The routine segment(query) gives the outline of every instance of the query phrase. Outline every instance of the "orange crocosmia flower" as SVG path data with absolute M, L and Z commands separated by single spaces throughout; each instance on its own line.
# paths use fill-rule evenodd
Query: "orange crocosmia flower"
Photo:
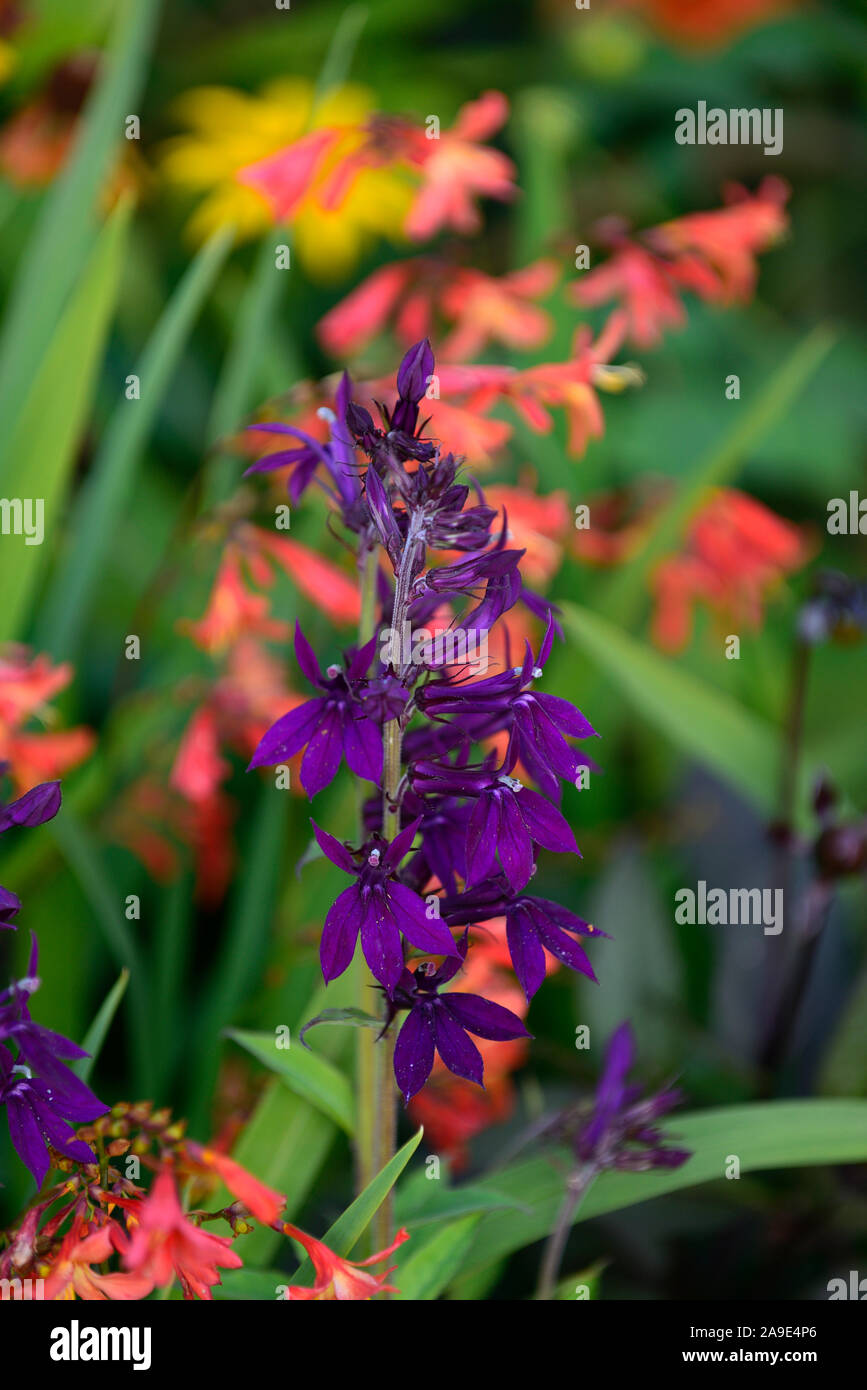
M 452 129 L 441 132 L 438 139 L 426 140 L 424 131 L 417 130 L 410 157 L 421 173 L 422 187 L 415 197 L 405 223 L 405 232 L 413 240 L 425 240 L 448 227 L 461 234 L 472 234 L 479 229 L 480 219 L 475 200 L 482 195 L 506 202 L 515 195 L 515 166 L 505 155 L 480 143 L 490 138 L 507 121 L 508 101 L 501 92 L 490 91 L 462 107 Z
M 465 361 L 476 357 L 492 342 L 527 351 L 540 347 L 551 334 L 551 320 L 548 314 L 531 301 L 545 296 L 551 291 L 558 277 L 557 264 L 550 260 L 540 260 L 523 269 L 498 278 L 473 270 L 459 270 L 443 289 L 439 302 L 442 314 L 456 325 L 442 342 L 441 357 L 446 360 Z
M 567 494 L 562 489 L 546 495 L 537 494 L 529 487 L 496 484 L 486 490 L 486 497 L 491 504 L 506 513 L 509 544 L 526 552 L 521 562 L 522 572 L 531 584 L 545 585 L 559 569 L 565 540 L 569 536 L 572 519 Z
M 393 318 L 396 338 L 408 346 L 424 337 L 433 337 L 436 314 L 455 326 L 443 339 L 439 352 L 440 361 L 462 361 L 476 356 L 492 341 L 527 350 L 540 346 L 551 332 L 550 316 L 530 301 L 548 294 L 558 278 L 557 264 L 544 259 L 509 275 L 495 278 L 473 269 L 450 266 L 426 257 L 381 267 L 322 318 L 317 330 L 324 346 L 337 358 L 364 349 Z
M 357 624 L 360 616 L 360 598 L 357 584 L 344 571 L 312 549 L 288 537 L 269 533 L 260 528 L 248 528 L 255 533 L 254 543 L 259 551 L 275 561 L 319 610 L 327 614 L 338 624 Z
M 54 1258 L 44 1286 L 45 1300 L 73 1300 L 77 1298 L 88 1301 L 127 1301 L 145 1299 L 155 1285 L 149 1275 L 123 1271 L 104 1273 L 93 1270 L 92 1265 L 103 1263 L 116 1253 L 126 1248 L 126 1234 L 111 1220 L 88 1234 L 81 1234 L 75 1228 L 67 1234 Z
M 336 358 L 355 354 L 369 344 L 384 327 L 397 307 L 413 276 L 413 262 L 405 262 L 386 265 L 376 270 L 322 318 L 317 326 L 317 333 L 324 347 Z M 427 331 L 419 336 L 427 336 Z
M 312 1287 L 287 1286 L 286 1300 L 308 1300 L 365 1301 L 384 1291 L 396 1292 L 393 1286 L 385 1282 L 395 1265 L 376 1276 L 366 1272 L 369 1267 L 389 1257 L 409 1236 L 409 1232 L 402 1228 L 391 1245 L 362 1261 L 354 1262 L 338 1256 L 325 1245 L 288 1222 L 283 1227 L 284 1232 L 302 1245 L 314 1266 L 315 1282 Z
M 15 646 L 5 649 L 0 657 L 0 762 L 6 762 L 17 791 L 23 792 L 42 781 L 55 779 L 86 758 L 94 746 L 94 735 L 83 726 L 70 730 L 43 732 L 27 731 L 24 726 L 32 719 L 51 724 L 56 715 L 48 702 L 73 679 L 73 668 L 68 662 L 55 667 L 47 655 L 32 655 L 26 648 Z
M 495 457 L 511 437 L 512 429 L 507 421 L 486 418 L 475 410 L 470 403 L 462 404 L 440 399 L 423 402 L 423 408 L 430 421 L 425 428 L 425 436 L 447 441 L 454 453 L 465 460 L 469 467 L 478 469 L 490 467 Z
M 286 1198 L 262 1182 L 228 1155 L 210 1147 L 203 1147 L 189 1140 L 185 1147 L 186 1156 L 197 1166 L 218 1176 L 236 1199 L 242 1202 L 254 1217 L 265 1225 L 271 1226 L 276 1221 L 286 1202 Z
M 659 342 L 666 328 L 681 328 L 686 320 L 686 314 L 666 263 L 641 246 L 630 243 L 620 247 L 610 259 L 588 273 L 569 288 L 576 303 L 583 307 L 596 307 L 613 299 L 622 302 L 628 314 L 629 336 L 640 347 L 650 347 Z
M 609 366 L 609 360 L 619 349 L 625 338 L 628 321 L 622 310 L 612 313 L 595 343 L 587 326 L 580 327 L 574 338 L 572 358 L 568 362 L 538 365 L 518 373 L 508 385 L 507 394 L 530 427 L 540 433 L 549 433 L 553 424 L 548 407 L 562 407 L 566 413 L 568 428 L 567 449 L 574 456 L 582 456 L 591 437 L 601 437 L 604 432 L 604 417 L 596 392 L 597 387 L 609 391 L 619 391 L 626 385 L 639 383 L 643 378 L 636 368 Z
M 751 195 L 739 185 L 731 185 L 725 191 L 728 206 L 708 212 L 690 214 L 660 225 L 647 234 L 647 238 L 662 254 L 678 256 L 683 253 L 692 253 L 702 257 L 719 276 L 722 299 L 746 301 L 753 294 L 757 275 L 756 255 L 780 240 L 788 225 L 785 205 L 790 193 L 788 185 L 779 177 L 769 176 L 764 179 L 756 193 Z
M 270 204 L 276 221 L 281 222 L 290 220 L 297 211 L 318 175 L 326 159 L 334 155 L 347 133 L 339 127 L 326 127 L 305 134 L 284 149 L 238 171 L 237 176 L 238 181 L 262 194 Z
M 137 1222 L 123 1257 L 126 1268 L 147 1278 L 160 1287 L 170 1284 L 177 1275 L 186 1298 L 212 1299 L 211 1288 L 222 1282 L 217 1268 L 240 1268 L 243 1262 L 231 1246 L 231 1238 L 217 1236 L 200 1229 L 186 1216 L 179 1202 L 174 1179 L 170 1171 L 161 1170 L 137 1213 Z
M 767 19 L 789 8 L 785 0 L 632 0 L 664 34 L 687 45 L 699 47 L 710 47 L 729 41 L 737 34 L 761 24 Z
M 236 544 L 230 543 L 223 554 L 205 612 L 199 620 L 180 619 L 177 627 L 188 634 L 197 646 L 213 655 L 221 654 L 243 635 L 257 634 L 263 638 L 282 639 L 288 635 L 288 625 L 270 616 L 270 601 L 266 596 L 252 592 L 247 586 L 243 570 L 243 553 Z
M 685 646 L 691 634 L 694 603 L 704 602 L 722 617 L 757 628 L 761 624 L 763 604 L 768 593 L 785 575 L 805 564 L 809 551 L 801 532 L 750 496 L 734 490 L 720 490 L 704 508 L 692 523 L 684 552 L 662 561 L 656 572 L 653 585 L 656 604 L 653 622 L 654 640 L 665 650 L 675 652 Z
M 170 775 L 170 784 L 190 802 L 200 803 L 212 797 L 232 769 L 220 755 L 220 737 L 217 715 L 214 709 L 206 704 L 196 710 L 182 737 Z

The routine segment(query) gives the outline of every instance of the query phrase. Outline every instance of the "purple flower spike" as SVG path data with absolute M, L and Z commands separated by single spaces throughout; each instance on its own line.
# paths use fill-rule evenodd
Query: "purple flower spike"
M 355 884 L 343 891 L 329 910 L 322 933 L 320 957 L 325 983 L 341 975 L 350 966 L 360 932 L 363 954 L 374 976 L 390 995 L 403 974 L 404 962 L 401 935 L 420 951 L 449 956 L 457 955 L 452 935 L 441 921 L 429 918 L 424 900 L 393 876 L 412 845 L 420 821 L 415 820 L 389 843 L 376 835 L 354 854 L 314 823 L 314 833 L 322 851 L 338 867 L 357 878 Z
M 423 963 L 413 972 L 404 968 L 392 1000 L 392 1014 L 405 1009 L 410 1011 L 397 1036 L 394 1057 L 394 1071 L 398 1086 L 407 1103 L 424 1085 L 433 1067 L 435 1052 L 439 1054 L 445 1066 L 456 1075 L 483 1086 L 483 1058 L 469 1034 L 489 1040 L 503 1041 L 530 1036 L 521 1020 L 509 1010 L 476 994 L 450 993 L 440 996 L 439 988 L 450 981 L 461 967 L 467 948 L 465 939 L 459 948 L 459 959 L 446 961 L 439 969 L 431 970 Z

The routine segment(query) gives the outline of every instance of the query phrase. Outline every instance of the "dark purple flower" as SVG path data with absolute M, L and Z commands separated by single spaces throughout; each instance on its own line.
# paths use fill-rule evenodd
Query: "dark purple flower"
M 534 844 L 553 851 L 579 853 L 572 830 L 556 806 L 509 774 L 508 764 L 495 770 L 485 766 L 465 767 L 422 760 L 414 765 L 411 782 L 415 791 L 476 797 L 466 832 L 467 887 L 472 888 L 496 873 L 498 857 L 510 889 L 517 891 L 529 881 L 534 869 Z
M 475 994 L 449 992 L 440 997 L 439 988 L 452 980 L 462 965 L 467 948 L 465 939 L 459 947 L 460 955 L 432 971 L 424 962 L 413 972 L 404 968 L 390 1003 L 389 1016 L 403 1010 L 409 1011 L 397 1037 L 394 1055 L 394 1071 L 398 1086 L 407 1103 L 424 1085 L 430 1075 L 437 1052 L 446 1067 L 456 1075 L 483 1086 L 483 1057 L 468 1034 L 490 1040 L 503 1041 L 530 1036 L 520 1018 L 504 1007 Z
M 574 782 L 584 760 L 566 740 L 566 736 L 582 738 L 597 733 L 584 715 L 566 699 L 532 689 L 533 682 L 541 678 L 553 642 L 554 620 L 550 618 L 537 660 L 528 645 L 523 665 L 512 670 L 458 686 L 446 680 L 431 681 L 419 691 L 416 698 L 420 707 L 436 719 L 455 714 L 463 717 L 484 712 L 501 716 L 501 726 L 510 732 L 509 755 L 515 763 L 520 761 L 546 795 L 559 796 L 559 778 Z
M 50 1164 L 48 1145 L 68 1157 L 84 1163 L 96 1163 L 96 1156 L 86 1143 L 77 1139 L 68 1122 L 91 1122 L 108 1109 L 66 1065 L 64 1060 L 86 1057 L 87 1053 L 66 1038 L 32 1021 L 28 999 L 38 987 L 38 947 L 34 936 L 27 976 L 0 994 L 0 1104 L 6 1105 L 11 1139 L 16 1151 L 40 1187 Z M 14 1057 L 5 1043 L 14 1044 L 18 1054 Z
M 321 850 L 335 865 L 356 878 L 356 882 L 341 893 L 328 912 L 321 937 L 320 958 L 325 983 L 341 975 L 351 963 L 360 932 L 363 953 L 373 975 L 391 993 L 405 968 L 401 934 L 420 951 L 449 956 L 457 954 L 451 934 L 438 918 L 430 919 L 424 900 L 394 876 L 410 848 L 419 824 L 415 820 L 389 843 L 376 835 L 354 855 L 332 836 L 314 824 L 314 831 Z
M 469 925 L 500 916 L 505 916 L 507 942 L 515 972 L 529 1002 L 546 978 L 545 951 L 549 953 L 563 964 L 596 982 L 596 977 L 586 953 L 575 936 L 607 937 L 607 935 L 557 902 L 534 896 L 512 894 L 504 880 L 490 880 L 480 888 L 443 898 L 441 908 L 443 918 L 451 926 Z
M 625 1021 L 616 1029 L 609 1042 L 592 1112 L 579 1126 L 573 1136 L 575 1151 L 580 1161 L 597 1169 L 613 1168 L 637 1172 L 659 1167 L 673 1168 L 681 1166 L 691 1155 L 691 1151 L 664 1147 L 665 1137 L 655 1123 L 682 1101 L 682 1093 L 677 1089 L 667 1088 L 654 1095 L 642 1098 L 640 1086 L 627 1084 L 626 1077 L 635 1060 L 635 1042 L 631 1025 Z
M 52 819 L 57 813 L 61 804 L 61 786 L 59 781 L 38 784 L 14 801 L 0 807 L 0 834 L 15 826 L 33 827 Z M 16 894 L 0 885 L 0 928 L 12 928 L 21 906 L 20 900 Z
M 288 480 L 288 494 L 293 505 L 297 504 L 321 465 L 330 484 L 320 479 L 324 488 L 341 508 L 344 520 L 353 529 L 358 529 L 355 511 L 360 495 L 359 469 L 355 457 L 353 439 L 347 423 L 347 411 L 350 405 L 351 381 L 345 372 L 337 391 L 334 411 L 324 407 L 318 412 L 321 418 L 327 419 L 331 428 L 331 440 L 325 445 L 300 428 L 280 422 L 264 422 L 248 426 L 249 431 L 284 435 L 300 441 L 301 447 L 269 453 L 247 468 L 244 475 L 272 472 L 288 466 L 291 470 Z
M 248 767 L 271 766 L 286 761 L 306 746 L 300 772 L 302 784 L 311 798 L 332 781 L 344 755 L 351 770 L 359 777 L 378 783 L 382 774 L 382 731 L 366 715 L 359 698 L 363 680 L 375 651 L 375 638 L 359 650 L 350 653 L 344 669 L 334 666 L 322 673 L 313 650 L 296 622 L 295 651 L 299 666 L 309 681 L 323 692 L 322 696 L 307 702 L 278 719 L 260 742 Z

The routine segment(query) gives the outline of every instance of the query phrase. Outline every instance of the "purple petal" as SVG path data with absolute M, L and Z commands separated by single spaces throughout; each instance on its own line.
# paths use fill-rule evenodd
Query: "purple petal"
M 579 853 L 573 831 L 559 809 L 538 793 L 524 787 L 517 795 L 517 803 L 523 822 L 534 842 L 546 849 L 556 852 L 570 852 Z
M 338 770 L 343 752 L 343 731 L 340 707 L 334 702 L 327 702 L 325 710 L 308 744 L 301 763 L 300 779 L 307 794 L 311 799 L 333 780 Z
M 497 845 L 500 861 L 511 889 L 516 892 L 526 884 L 531 876 L 534 862 L 532 842 L 521 815 L 515 795 L 511 792 L 504 792 L 500 798 L 499 834 Z
M 381 731 L 369 720 L 365 718 L 353 719 L 347 707 L 343 716 L 343 748 L 348 766 L 355 775 L 378 784 L 382 777 L 383 752 Z
M 317 842 L 325 855 L 331 862 L 348 873 L 355 874 L 356 870 L 355 862 L 347 848 L 328 832 L 324 830 L 311 820 L 312 825 Z
M 363 906 L 361 936 L 363 952 L 373 975 L 392 994 L 401 977 L 404 967 L 404 962 L 399 929 L 384 891 L 380 890 L 370 894 Z
M 326 709 L 326 701 L 317 697 L 290 711 L 275 722 L 262 738 L 248 766 L 248 771 L 260 766 L 270 766 L 287 761 L 308 743 Z
M 534 698 L 543 709 L 548 717 L 565 733 L 575 737 L 598 736 L 597 732 L 580 710 L 563 698 L 544 692 L 534 691 Z
M 396 870 L 405 856 L 409 851 L 422 820 L 420 815 L 395 836 L 385 853 L 383 860 L 384 867 L 391 871 Z
M 499 811 L 495 798 L 491 796 L 482 796 L 476 802 L 467 827 L 466 850 L 466 861 L 468 873 L 467 886 L 472 887 L 486 878 L 491 874 L 496 862 L 497 834 L 499 822 Z
M 480 1052 L 464 1030 L 450 1015 L 444 1008 L 445 1000 L 437 1000 L 434 1017 L 436 1048 L 445 1066 L 452 1072 L 483 1087 L 483 1060 Z
M 456 956 L 458 951 L 451 933 L 443 922 L 437 918 L 429 919 L 426 914 L 426 903 L 406 885 L 390 881 L 386 886 L 385 891 L 394 920 L 409 942 L 419 950 L 437 955 Z
M 433 1067 L 435 1047 L 432 1008 L 424 1005 L 413 1008 L 409 1013 L 397 1037 L 394 1054 L 394 1073 L 399 1088 L 406 1102 L 423 1087 Z
M 546 970 L 544 950 L 531 926 L 524 919 L 524 914 L 512 913 L 507 918 L 507 941 L 515 973 L 528 1001 L 536 994 L 545 978 Z
M 310 644 L 304 635 L 299 622 L 296 619 L 294 646 L 296 658 L 300 669 L 310 682 L 314 685 L 321 686 L 323 678 L 317 658 Z
M 320 960 L 325 984 L 338 977 L 349 967 L 353 957 L 363 914 L 361 895 L 357 886 L 351 886 L 342 892 L 329 910 L 323 928 L 320 946 Z
M 450 993 L 443 996 L 439 1002 L 461 1027 L 477 1036 L 496 1041 L 501 1041 L 530 1036 L 522 1020 L 511 1011 L 476 994 Z
M 61 785 L 59 781 L 40 783 L 0 810 L 0 833 L 14 825 L 33 827 L 41 824 L 55 816 L 60 808 L 61 802 Z

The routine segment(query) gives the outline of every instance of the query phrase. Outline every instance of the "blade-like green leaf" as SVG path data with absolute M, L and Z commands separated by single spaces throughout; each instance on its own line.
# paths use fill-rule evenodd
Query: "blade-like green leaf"
M 421 1127 L 397 1152 L 322 1237 L 324 1243 L 339 1256 L 348 1257 L 412 1157 L 419 1145 L 424 1132 Z M 310 1260 L 305 1258 L 292 1282 L 305 1284 L 311 1278 L 313 1270 Z
M 312 1103 L 350 1135 L 354 1132 L 355 1111 L 353 1095 L 348 1079 L 327 1060 L 308 1049 L 296 1047 L 279 1048 L 274 1034 L 254 1033 L 230 1029 L 227 1035 L 261 1061 L 285 1082 L 296 1094 Z
M 130 977 L 128 970 L 123 969 L 93 1020 L 80 1046 L 90 1055 L 72 1062 L 71 1068 L 82 1081 L 88 1081 L 101 1050 L 115 1015 L 124 995 Z
M 562 622 L 567 633 L 596 666 L 630 701 L 635 709 L 687 755 L 705 765 L 766 812 L 773 812 L 778 783 L 779 737 L 773 727 L 720 692 L 707 685 L 595 613 L 568 604 L 563 606 Z
M 140 399 L 121 399 L 110 420 L 94 463 L 77 499 L 69 524 L 66 552 L 45 603 L 40 628 L 40 644 L 58 658 L 73 656 L 97 586 L 105 556 L 119 530 L 130 500 L 141 453 L 177 367 L 184 344 L 232 243 L 231 229 L 218 231 L 199 253 L 176 288 L 135 369 L 140 383 Z
M 4 541 L 0 554 L 0 589 L 4 596 L 4 635 L 8 638 L 19 634 L 44 561 L 51 550 L 53 531 L 61 517 L 69 473 L 75 457 L 75 449 L 89 409 L 96 376 L 117 295 L 130 209 L 128 201 L 118 206 L 102 232 L 92 256 L 23 399 L 20 411 L 5 417 L 16 422 L 4 437 L 7 445 L 2 470 L 2 490 L 4 498 L 36 498 L 44 505 L 44 543 L 27 545 L 24 537 Z
M 412 1250 L 409 1243 L 405 1248 L 408 1254 L 404 1260 L 399 1260 L 395 1281 L 398 1292 L 395 1299 L 405 1301 L 427 1301 L 436 1300 L 458 1272 L 470 1250 L 481 1217 L 479 1213 L 466 1216 L 439 1229 L 419 1248 Z
M 577 1219 L 582 1221 L 702 1183 L 724 1178 L 729 1156 L 737 1156 L 741 1172 L 822 1164 L 857 1163 L 867 1161 L 867 1100 L 802 1100 L 726 1107 L 673 1117 L 669 1129 L 678 1146 L 692 1150 L 692 1157 L 681 1168 L 637 1174 L 610 1171 L 598 1177 L 584 1200 Z M 513 1251 L 545 1238 L 552 1228 L 562 1201 L 564 1176 L 569 1167 L 569 1156 L 562 1152 L 519 1163 L 491 1175 L 491 1184 L 532 1207 L 527 1213 L 511 1212 L 507 1221 L 498 1213 L 485 1217 L 480 1224 L 461 1274 L 479 1270 Z
M 121 0 L 111 41 L 104 56 L 103 74 L 87 104 L 73 154 L 45 200 L 37 229 L 18 268 L 0 335 L 0 418 L 10 423 L 42 361 L 66 301 L 80 277 L 92 242 L 99 194 L 124 139 L 124 118 L 135 111 L 159 12 L 159 0 Z M 0 444 L 0 458 L 15 457 L 7 455 Z

